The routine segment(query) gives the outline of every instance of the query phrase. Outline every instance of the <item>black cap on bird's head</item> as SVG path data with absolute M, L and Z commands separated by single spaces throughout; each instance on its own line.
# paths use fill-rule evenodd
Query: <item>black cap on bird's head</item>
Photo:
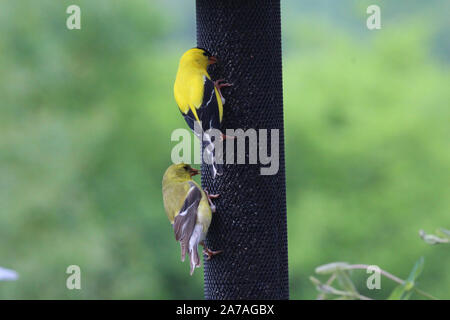
M 208 64 L 213 64 L 217 62 L 218 61 L 217 57 L 213 56 L 209 51 L 205 49 L 200 47 L 196 47 L 196 48 L 201 50 L 203 51 L 203 55 L 207 56 L 208 58 Z

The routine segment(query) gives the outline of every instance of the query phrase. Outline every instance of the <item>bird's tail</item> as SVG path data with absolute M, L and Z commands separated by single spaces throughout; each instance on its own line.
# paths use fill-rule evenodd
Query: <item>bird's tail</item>
M 193 275 L 194 269 L 200 267 L 200 259 L 198 253 L 198 241 L 197 243 L 194 241 L 191 246 L 191 241 L 189 244 L 189 251 L 188 248 L 184 242 L 180 242 L 181 250 L 181 261 L 185 262 L 185 257 L 187 252 L 188 252 L 190 263 L 190 275 Z
M 189 242 L 189 246 L 190 268 L 190 275 L 193 275 L 194 269 L 200 267 L 200 259 L 198 253 L 198 244 L 200 243 L 202 236 L 202 232 L 203 228 L 202 225 L 198 224 L 199 225 L 196 225 L 194 230 L 190 238 Z
M 200 266 L 200 259 L 198 253 L 198 247 L 196 244 L 196 246 L 189 249 L 190 263 L 190 275 L 192 276 L 194 272 L 195 268 L 201 267 Z
M 216 179 L 216 176 L 224 174 L 223 173 L 223 165 L 222 163 L 218 163 L 216 156 L 217 151 L 214 144 L 211 140 L 211 136 L 210 136 L 205 133 L 204 135 L 203 146 L 203 154 L 205 162 L 207 163 L 212 177 Z

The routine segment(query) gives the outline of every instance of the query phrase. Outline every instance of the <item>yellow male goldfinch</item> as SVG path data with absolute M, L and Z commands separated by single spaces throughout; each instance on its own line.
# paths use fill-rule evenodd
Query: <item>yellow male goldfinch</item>
M 217 58 L 211 55 L 207 50 L 200 48 L 192 48 L 183 54 L 180 60 L 177 74 L 174 86 L 174 96 L 180 110 L 190 128 L 202 139 L 198 132 L 194 131 L 194 122 L 201 123 L 200 127 L 203 132 L 203 146 L 206 151 L 207 163 L 211 164 L 211 173 L 213 178 L 223 173 L 222 165 L 218 163 L 215 158 L 214 145 L 211 136 L 207 134 L 209 129 L 215 129 L 220 130 L 223 114 L 223 105 L 225 101 L 220 91 L 221 87 L 232 86 L 228 83 L 223 83 L 224 79 L 212 81 L 207 71 L 208 65 L 213 64 L 217 62 Z M 227 138 L 222 133 L 222 139 Z
M 201 188 L 196 182 L 192 180 L 192 176 L 199 174 L 198 170 L 194 169 L 190 166 L 183 163 L 171 165 L 166 171 L 163 177 L 162 184 L 162 190 L 165 210 L 170 222 L 173 226 L 176 241 L 180 242 L 181 250 L 181 260 L 184 261 L 187 252 L 189 254 L 190 262 L 190 274 L 192 275 L 196 267 L 200 267 L 200 262 L 198 252 L 198 245 L 201 244 L 204 248 L 203 253 L 208 256 L 208 260 L 213 256 L 220 253 L 222 251 L 213 251 L 207 248 L 204 242 L 212 217 L 212 212 L 215 212 L 215 207 L 210 198 L 215 198 L 219 195 L 210 195 Z

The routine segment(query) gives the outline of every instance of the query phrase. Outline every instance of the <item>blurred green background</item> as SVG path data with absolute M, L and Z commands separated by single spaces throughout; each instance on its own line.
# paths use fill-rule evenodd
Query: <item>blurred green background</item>
M 163 172 L 170 163 L 171 133 L 174 128 L 186 127 L 173 99 L 172 87 L 180 55 L 195 44 L 195 1 L 119 1 L 103 0 L 89 1 L 19 0 L 0 3 L 0 266 L 18 270 L 21 279 L 14 282 L 0 282 L 0 298 L 7 299 L 119 299 L 203 299 L 203 277 L 201 269 L 190 278 L 187 264 L 179 262 L 179 249 L 163 210 L 160 186 Z M 438 227 L 450 228 L 450 144 L 449 1 L 411 1 L 311 0 L 306 1 L 283 1 L 284 95 L 285 100 L 290 284 L 292 299 L 314 299 L 317 293 L 308 278 L 316 266 L 334 261 L 375 264 L 405 279 L 418 257 L 424 256 L 426 263 L 418 286 L 440 298 L 450 299 L 450 247 L 426 245 L 418 236 L 419 228 L 431 233 Z M 366 28 L 366 7 L 375 2 L 382 7 L 382 30 L 370 31 Z M 376 298 L 385 298 L 395 285 L 388 280 L 382 279 L 382 290 L 368 292 L 364 288 L 367 274 L 355 272 L 361 292 Z M 82 290 L 66 290 L 66 267 L 73 264 L 80 265 L 82 274 Z M 81 6 L 82 29 L 70 31 L 66 28 L 66 9 L 71 3 Z

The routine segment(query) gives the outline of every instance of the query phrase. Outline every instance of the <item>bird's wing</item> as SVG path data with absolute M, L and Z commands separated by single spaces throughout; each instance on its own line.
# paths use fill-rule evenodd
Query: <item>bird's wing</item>
M 195 107 L 195 112 L 197 113 L 197 117 L 195 115 L 191 108 L 184 116 L 186 121 L 191 129 L 194 130 L 194 126 L 193 125 L 196 119 L 197 118 L 202 122 L 202 126 L 203 132 L 213 128 L 216 129 L 220 129 L 220 126 L 222 119 L 223 106 L 221 98 L 216 88 L 215 87 L 214 82 L 204 75 L 203 78 L 204 82 L 203 87 L 203 95 L 201 104 Z
M 184 262 L 185 255 L 188 248 L 190 238 L 194 231 L 196 223 L 197 217 L 197 212 L 199 204 L 202 198 L 202 194 L 199 188 L 192 182 L 188 182 L 190 187 L 182 207 L 179 213 L 175 217 L 173 226 L 176 240 L 180 242 L 182 254 L 182 259 Z

